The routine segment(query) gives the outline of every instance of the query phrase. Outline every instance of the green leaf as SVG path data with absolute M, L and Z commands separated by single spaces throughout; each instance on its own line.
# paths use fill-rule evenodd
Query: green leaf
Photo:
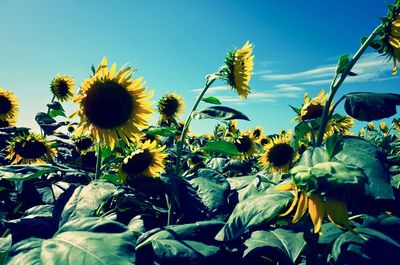
M 296 233 L 292 231 L 283 229 L 277 229 L 269 231 L 256 231 L 252 233 L 250 238 L 245 241 L 246 248 L 243 255 L 245 264 L 255 264 L 257 260 L 259 260 L 261 255 L 274 261 L 273 264 L 294 264 L 302 252 L 306 244 L 303 238 L 303 233 Z
M 298 164 L 304 166 L 311 167 L 319 163 L 325 162 L 329 161 L 329 155 L 326 149 L 321 147 L 317 147 L 313 148 L 310 148 L 305 151 L 301 156 L 299 161 Z
M 342 55 L 339 60 L 337 66 L 336 70 L 336 74 L 338 74 L 343 73 L 343 72 L 348 66 L 350 62 L 349 59 L 349 54 L 344 54 L 346 55 Z
M 354 231 L 347 232 L 338 237 L 333 245 L 330 257 L 330 261 L 336 264 L 395 264 L 398 259 L 398 254 L 400 250 L 400 244 L 388 236 L 382 233 L 372 229 L 359 227 L 354 229 Z
M 159 135 L 164 137 L 168 137 L 176 134 L 177 130 L 176 128 L 172 127 L 152 127 L 148 129 L 143 131 L 145 133 L 151 135 Z
M 61 116 L 66 117 L 65 112 L 62 110 L 53 110 L 55 109 L 51 110 L 50 109 L 49 116 L 53 118 L 56 117 Z
M 47 107 L 51 109 L 52 110 L 58 110 L 64 112 L 64 110 L 62 106 L 59 102 L 55 101 L 52 102 L 48 104 L 47 103 Z
M 249 121 L 248 117 L 242 113 L 232 108 L 227 107 L 223 106 L 212 106 L 214 107 L 209 107 L 209 108 L 198 111 L 192 113 L 192 118 L 197 119 L 216 119 L 222 121 L 227 121 L 237 119 L 245 120 Z
M 390 200 L 394 198 L 392 187 L 390 183 L 390 179 L 388 169 L 386 166 L 386 155 L 376 147 L 361 138 L 348 136 L 343 136 L 340 142 L 343 147 L 341 151 L 333 157 L 346 164 L 355 166 L 361 168 L 364 172 L 368 179 L 365 185 L 365 195 L 373 197 L 375 199 L 388 199 Z
M 301 113 L 301 109 L 299 108 L 297 108 L 293 106 L 289 105 L 290 108 L 298 115 L 302 114 Z
M 327 138 L 326 141 L 325 145 L 329 156 L 329 160 L 331 160 L 331 158 L 342 150 L 342 146 L 340 141 L 341 139 L 341 135 L 337 134 L 333 134 L 333 135 Z
M 230 186 L 225 177 L 218 172 L 210 169 L 200 169 L 192 174 L 185 177 L 189 180 L 189 182 L 196 191 L 197 194 L 201 199 L 204 205 L 209 208 L 211 213 L 217 214 L 221 214 L 227 211 L 228 203 L 227 199 L 230 192 Z
M 216 152 L 227 155 L 233 156 L 237 156 L 241 155 L 241 154 L 233 143 L 221 140 L 222 141 L 213 141 L 207 142 L 207 144 L 201 149 L 203 149 L 210 152 Z
M 216 239 L 220 241 L 230 241 L 238 238 L 246 232 L 269 222 L 276 218 L 279 214 L 293 198 L 293 194 L 290 192 L 275 192 L 270 191 L 256 194 L 238 203 L 224 226 L 216 236 Z
M 205 97 L 207 98 L 203 98 L 202 101 L 204 101 L 204 102 L 216 105 L 221 105 L 221 104 L 220 100 L 214 97 Z
M 1 166 L 0 169 L 0 179 L 5 179 L 9 181 L 24 181 L 38 178 L 45 174 L 58 171 L 59 169 L 58 167 L 50 165 L 43 164 L 41 165 L 17 165 Z
M 103 174 L 100 179 L 103 180 L 108 181 L 114 184 L 114 185 L 118 185 L 122 184 L 122 182 L 121 178 L 119 174 Z
M 107 233 L 122 233 L 128 230 L 128 227 L 121 223 L 104 218 L 94 217 L 80 217 L 82 218 L 77 218 L 70 221 L 62 225 L 57 232 L 58 235 L 65 232 L 74 231 L 84 231 L 88 232 Z
M 400 95 L 391 93 L 351 93 L 345 95 L 345 110 L 348 115 L 358 120 L 363 121 L 370 121 L 377 120 L 390 117 L 397 113 L 396 106 L 400 104 Z
M 58 234 L 52 238 L 46 240 L 33 237 L 22 241 L 14 245 L 8 255 L 7 264 L 13 265 L 26 264 L 127 264 L 133 264 L 135 247 L 134 243 L 135 239 L 133 233 L 128 231 L 123 233 L 98 233 L 79 231 L 69 231 Z
M 0 264 L 5 264 L 4 262 L 6 258 L 8 253 L 12 246 L 12 237 L 10 233 L 9 235 L 5 237 L 1 237 L 0 240 Z

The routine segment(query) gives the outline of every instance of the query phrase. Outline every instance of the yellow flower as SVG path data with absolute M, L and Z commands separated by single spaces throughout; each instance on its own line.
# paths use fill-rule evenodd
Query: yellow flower
M 18 110 L 18 100 L 14 94 L 15 93 L 9 92 L 11 91 L 6 91 L 2 88 L 0 88 L 0 120 L 6 122 L 11 126 L 15 125 L 17 118 Z
M 50 143 L 46 142 L 45 138 L 37 134 L 33 133 L 23 135 L 12 138 L 6 150 L 7 155 L 6 159 L 10 160 L 12 164 L 43 164 L 51 162 L 52 157 L 56 156 L 57 152 L 51 145 Z
M 0 119 L 0 128 L 8 127 L 10 126 L 14 126 L 15 124 L 15 120 L 13 119 Z
M 88 131 L 95 140 L 105 144 L 113 149 L 119 138 L 128 143 L 135 133 L 140 133 L 140 129 L 148 127 L 150 118 L 150 114 L 154 112 L 149 101 L 152 96 L 152 92 L 145 91 L 144 83 L 142 78 L 132 80 L 131 77 L 135 71 L 131 71 L 129 66 L 116 71 L 116 64 L 114 64 L 108 69 L 106 57 L 104 57 L 95 74 L 90 78 L 84 81 L 81 89 L 74 101 L 80 104 L 79 109 L 76 114 L 80 116 L 80 121 L 75 132 L 76 137 Z
M 265 136 L 263 136 L 259 141 L 259 143 L 263 146 L 267 145 L 269 143 L 270 139 L 269 137 Z
M 63 75 L 57 74 L 53 79 L 51 82 L 50 87 L 51 91 L 56 99 L 57 99 L 62 102 L 63 101 L 67 101 L 73 97 L 74 88 L 74 82 L 73 78 L 67 75 Z
M 370 131 L 375 131 L 376 129 L 375 130 L 375 125 L 371 122 L 370 121 L 367 125 L 367 130 Z
M 390 27 L 390 32 L 388 35 L 388 42 L 391 48 L 391 52 L 390 54 L 393 58 L 394 68 L 393 66 L 392 73 L 393 75 L 397 74 L 398 69 L 397 62 L 398 61 L 400 61 L 400 15 L 398 14 L 397 14 L 394 20 L 391 22 Z
M 81 152 L 88 149 L 92 147 L 94 143 L 92 138 L 88 135 L 82 135 L 78 137 L 74 137 L 73 140 L 75 144 L 76 148 L 78 152 Z
M 365 136 L 365 129 L 363 128 L 361 129 L 360 129 L 359 133 L 359 137 L 360 137 L 364 138 Z
M 259 158 L 259 162 L 264 169 L 270 166 L 270 172 L 287 172 L 294 161 L 298 157 L 290 143 L 292 139 L 291 133 L 285 133 L 287 134 L 276 136 L 271 138 L 267 144 L 263 146 L 264 152 Z
M 325 197 L 325 199 L 321 196 L 314 192 L 308 195 L 303 191 L 299 191 L 296 186 L 290 184 L 286 184 L 275 187 L 275 189 L 279 191 L 290 190 L 294 190 L 294 198 L 290 206 L 287 211 L 280 215 L 283 216 L 287 216 L 296 208 L 292 221 L 294 223 L 298 222 L 304 215 L 306 213 L 307 209 L 313 224 L 314 228 L 314 233 L 322 233 L 321 227 L 324 219 L 326 215 L 330 221 L 336 225 L 342 228 L 350 229 L 350 223 L 348 217 L 347 203 L 343 200 L 339 200 L 335 198 L 331 197 Z
M 226 137 L 231 137 L 235 135 L 238 131 L 238 121 L 236 120 L 233 120 L 229 121 L 229 122 L 227 126 L 227 130 Z
M 257 153 L 257 150 L 254 139 L 251 134 L 252 133 L 247 132 L 242 134 L 236 139 L 233 142 L 235 145 L 238 151 L 242 154 L 241 158 L 244 159 L 248 159 L 252 157 L 253 155 Z
M 204 158 L 205 152 L 202 150 L 195 150 L 192 154 L 188 159 L 188 163 L 190 168 L 194 168 L 194 167 L 202 165 L 205 159 L 205 156 Z
M 222 79 L 226 81 L 229 87 L 236 90 L 238 94 L 242 99 L 246 99 L 251 90 L 249 86 L 249 81 L 250 81 L 254 64 L 253 62 L 254 58 L 254 55 L 252 55 L 254 45 L 247 41 L 242 48 L 228 52 L 228 54 L 226 58 L 225 65 L 220 71 L 220 75 Z
M 158 103 L 158 111 L 160 114 L 162 119 L 166 120 L 179 118 L 178 117 L 183 113 L 184 108 L 184 104 L 183 97 L 174 93 L 170 94 L 166 94 L 162 96 Z
M 303 104 L 298 117 L 297 117 L 292 120 L 302 121 L 319 118 L 322 116 L 323 110 L 324 107 L 329 96 L 329 93 L 325 94 L 324 90 L 322 89 L 319 94 L 315 97 L 311 99 L 309 98 L 308 93 L 304 93 L 304 104 Z
M 264 131 L 262 127 L 260 126 L 255 126 L 257 127 L 252 130 L 252 136 L 257 142 L 261 139 L 262 139 L 264 135 Z
M 386 124 L 385 122 L 381 122 L 379 126 L 382 133 L 386 134 L 389 130 L 389 128 Z
M 158 147 L 156 141 L 147 141 L 143 143 L 139 142 L 133 152 L 124 158 L 123 162 L 120 168 L 120 173 L 125 184 L 128 181 L 142 176 L 156 178 L 164 171 L 165 167 L 165 158 L 169 155 L 163 152 L 166 146 Z
M 343 135 L 351 135 L 350 130 L 354 125 L 354 120 L 352 117 L 346 116 L 337 115 L 335 114 L 328 122 L 326 128 L 324 136 L 324 138 L 326 138 L 336 133 Z

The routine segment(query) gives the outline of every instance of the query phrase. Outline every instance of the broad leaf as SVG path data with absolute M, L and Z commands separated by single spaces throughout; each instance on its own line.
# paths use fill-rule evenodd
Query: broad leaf
M 276 263 L 282 264 L 295 263 L 295 262 L 303 250 L 306 244 L 303 238 L 303 233 L 296 233 L 292 231 L 283 229 L 276 229 L 269 231 L 256 231 L 252 233 L 250 238 L 246 240 L 244 244 L 246 245 L 247 249 L 246 248 L 243 255 L 245 264 L 254 264 L 259 258 L 259 256 L 263 256 L 272 260 Z
M 326 149 L 321 147 L 316 147 L 314 148 L 310 148 L 308 149 L 302 154 L 300 159 L 297 164 L 300 165 L 304 166 L 311 167 L 319 163 L 325 162 L 329 161 L 329 155 Z
M 246 232 L 269 222 L 278 216 L 293 198 L 293 194 L 290 192 L 275 192 L 269 191 L 264 193 L 259 193 L 244 200 L 237 204 L 222 230 L 216 235 L 216 239 L 222 241 L 228 241 L 236 239 Z
M 345 109 L 347 114 L 356 119 L 362 121 L 368 121 L 377 120 L 390 117 L 397 113 L 396 106 L 400 104 L 400 95 L 396 94 L 388 93 L 351 93 L 345 95 Z
M 48 104 L 47 103 L 47 107 L 51 109 L 51 110 L 55 110 L 64 111 L 63 107 L 62 106 L 59 102 L 55 101 L 52 102 Z
M 41 165 L 14 165 L 4 166 L 0 167 L 0 179 L 5 179 L 9 181 L 24 181 L 38 178 L 45 174 L 58 171 L 60 168 L 55 166 L 43 164 Z
M 227 107 L 223 106 L 212 106 L 214 107 L 209 107 L 209 108 L 198 111 L 192 113 L 192 118 L 197 119 L 216 119 L 222 121 L 227 121 L 231 120 L 240 119 L 249 121 L 248 117 L 242 113 L 232 108 Z
M 233 156 L 237 156 L 241 155 L 241 154 L 233 143 L 222 140 L 220 141 L 213 141 L 207 142 L 207 144 L 202 148 L 207 151 L 216 152 L 227 155 Z

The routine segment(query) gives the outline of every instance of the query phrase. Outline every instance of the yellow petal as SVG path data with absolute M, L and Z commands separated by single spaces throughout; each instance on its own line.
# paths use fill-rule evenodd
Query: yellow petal
M 345 202 L 341 201 L 331 198 L 329 198 L 326 203 L 326 207 L 327 215 L 330 221 L 336 225 L 343 228 L 350 228 L 350 223 L 348 217 L 348 215 L 347 206 Z
M 293 190 L 295 188 L 294 185 L 293 186 L 290 182 L 286 182 L 288 183 L 285 183 L 281 185 L 276 186 L 275 189 L 277 191 L 286 191 Z
M 298 222 L 305 213 L 307 209 L 307 197 L 305 193 L 301 191 L 300 196 L 296 211 L 292 221 L 294 223 Z
M 298 192 L 299 194 L 297 187 L 295 187 L 295 191 L 294 198 L 291 205 L 286 212 L 283 213 L 279 215 L 282 216 L 282 217 L 287 215 L 291 213 L 296 205 L 298 200 Z
M 321 227 L 325 213 L 325 208 L 324 203 L 321 197 L 315 194 L 312 194 L 309 198 L 309 202 L 308 204 L 310 217 L 311 217 L 314 227 L 314 233 L 320 233 L 321 231 Z

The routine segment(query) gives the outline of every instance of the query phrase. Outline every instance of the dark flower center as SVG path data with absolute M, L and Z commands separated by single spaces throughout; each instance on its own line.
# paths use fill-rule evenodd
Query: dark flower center
M 9 122 L 6 120 L 0 120 L 0 128 L 2 128 L 10 126 Z
M 36 159 L 41 157 L 46 154 L 48 149 L 47 148 L 45 144 L 45 143 L 33 140 L 27 140 L 29 141 L 17 142 L 15 144 L 15 153 L 16 153 L 26 159 Z
M 280 143 L 282 144 L 277 144 L 272 147 L 268 152 L 268 161 L 274 165 L 275 166 L 280 167 L 285 165 L 290 162 L 293 158 L 294 152 L 293 148 L 289 145 L 285 143 Z
M 122 170 L 129 175 L 137 175 L 141 173 L 147 169 L 151 164 L 153 160 L 153 157 L 151 153 L 146 149 L 144 150 L 136 153 L 125 162 L 122 165 Z
M 81 150 L 85 150 L 91 147 L 93 143 L 92 139 L 91 139 L 87 137 L 79 139 L 76 142 L 76 147 Z
M 159 109 L 160 113 L 168 117 L 174 116 L 177 112 L 179 107 L 179 101 L 174 97 L 167 97 L 163 99 L 162 99 L 159 104 Z
M 261 144 L 262 145 L 267 145 L 269 143 L 269 139 L 267 138 L 263 138 L 263 140 L 262 138 L 260 142 Z
M 9 112 L 11 110 L 12 106 L 10 99 L 5 96 L 0 96 L 0 114 L 5 114 Z
M 83 109 L 89 121 L 94 125 L 102 129 L 112 129 L 121 126 L 130 119 L 134 107 L 132 97 L 126 88 L 115 82 L 110 80 L 104 81 L 105 82 L 99 81 L 95 82 L 92 87 L 88 92 L 83 102 Z
M 310 104 L 306 109 L 306 114 L 302 116 L 302 121 L 307 120 L 319 118 L 322 116 L 323 110 L 323 106 L 319 104 L 317 105 Z
M 253 132 L 253 136 L 256 140 L 257 139 L 261 136 L 261 130 L 259 129 L 255 129 Z
M 242 136 L 235 140 L 234 143 L 238 151 L 243 153 L 247 152 L 251 149 L 252 145 L 252 143 L 251 139 L 247 136 Z
M 56 89 L 58 92 L 58 96 L 63 97 L 69 96 L 68 95 L 69 89 L 69 87 L 68 83 L 64 80 L 58 80 L 56 83 Z

